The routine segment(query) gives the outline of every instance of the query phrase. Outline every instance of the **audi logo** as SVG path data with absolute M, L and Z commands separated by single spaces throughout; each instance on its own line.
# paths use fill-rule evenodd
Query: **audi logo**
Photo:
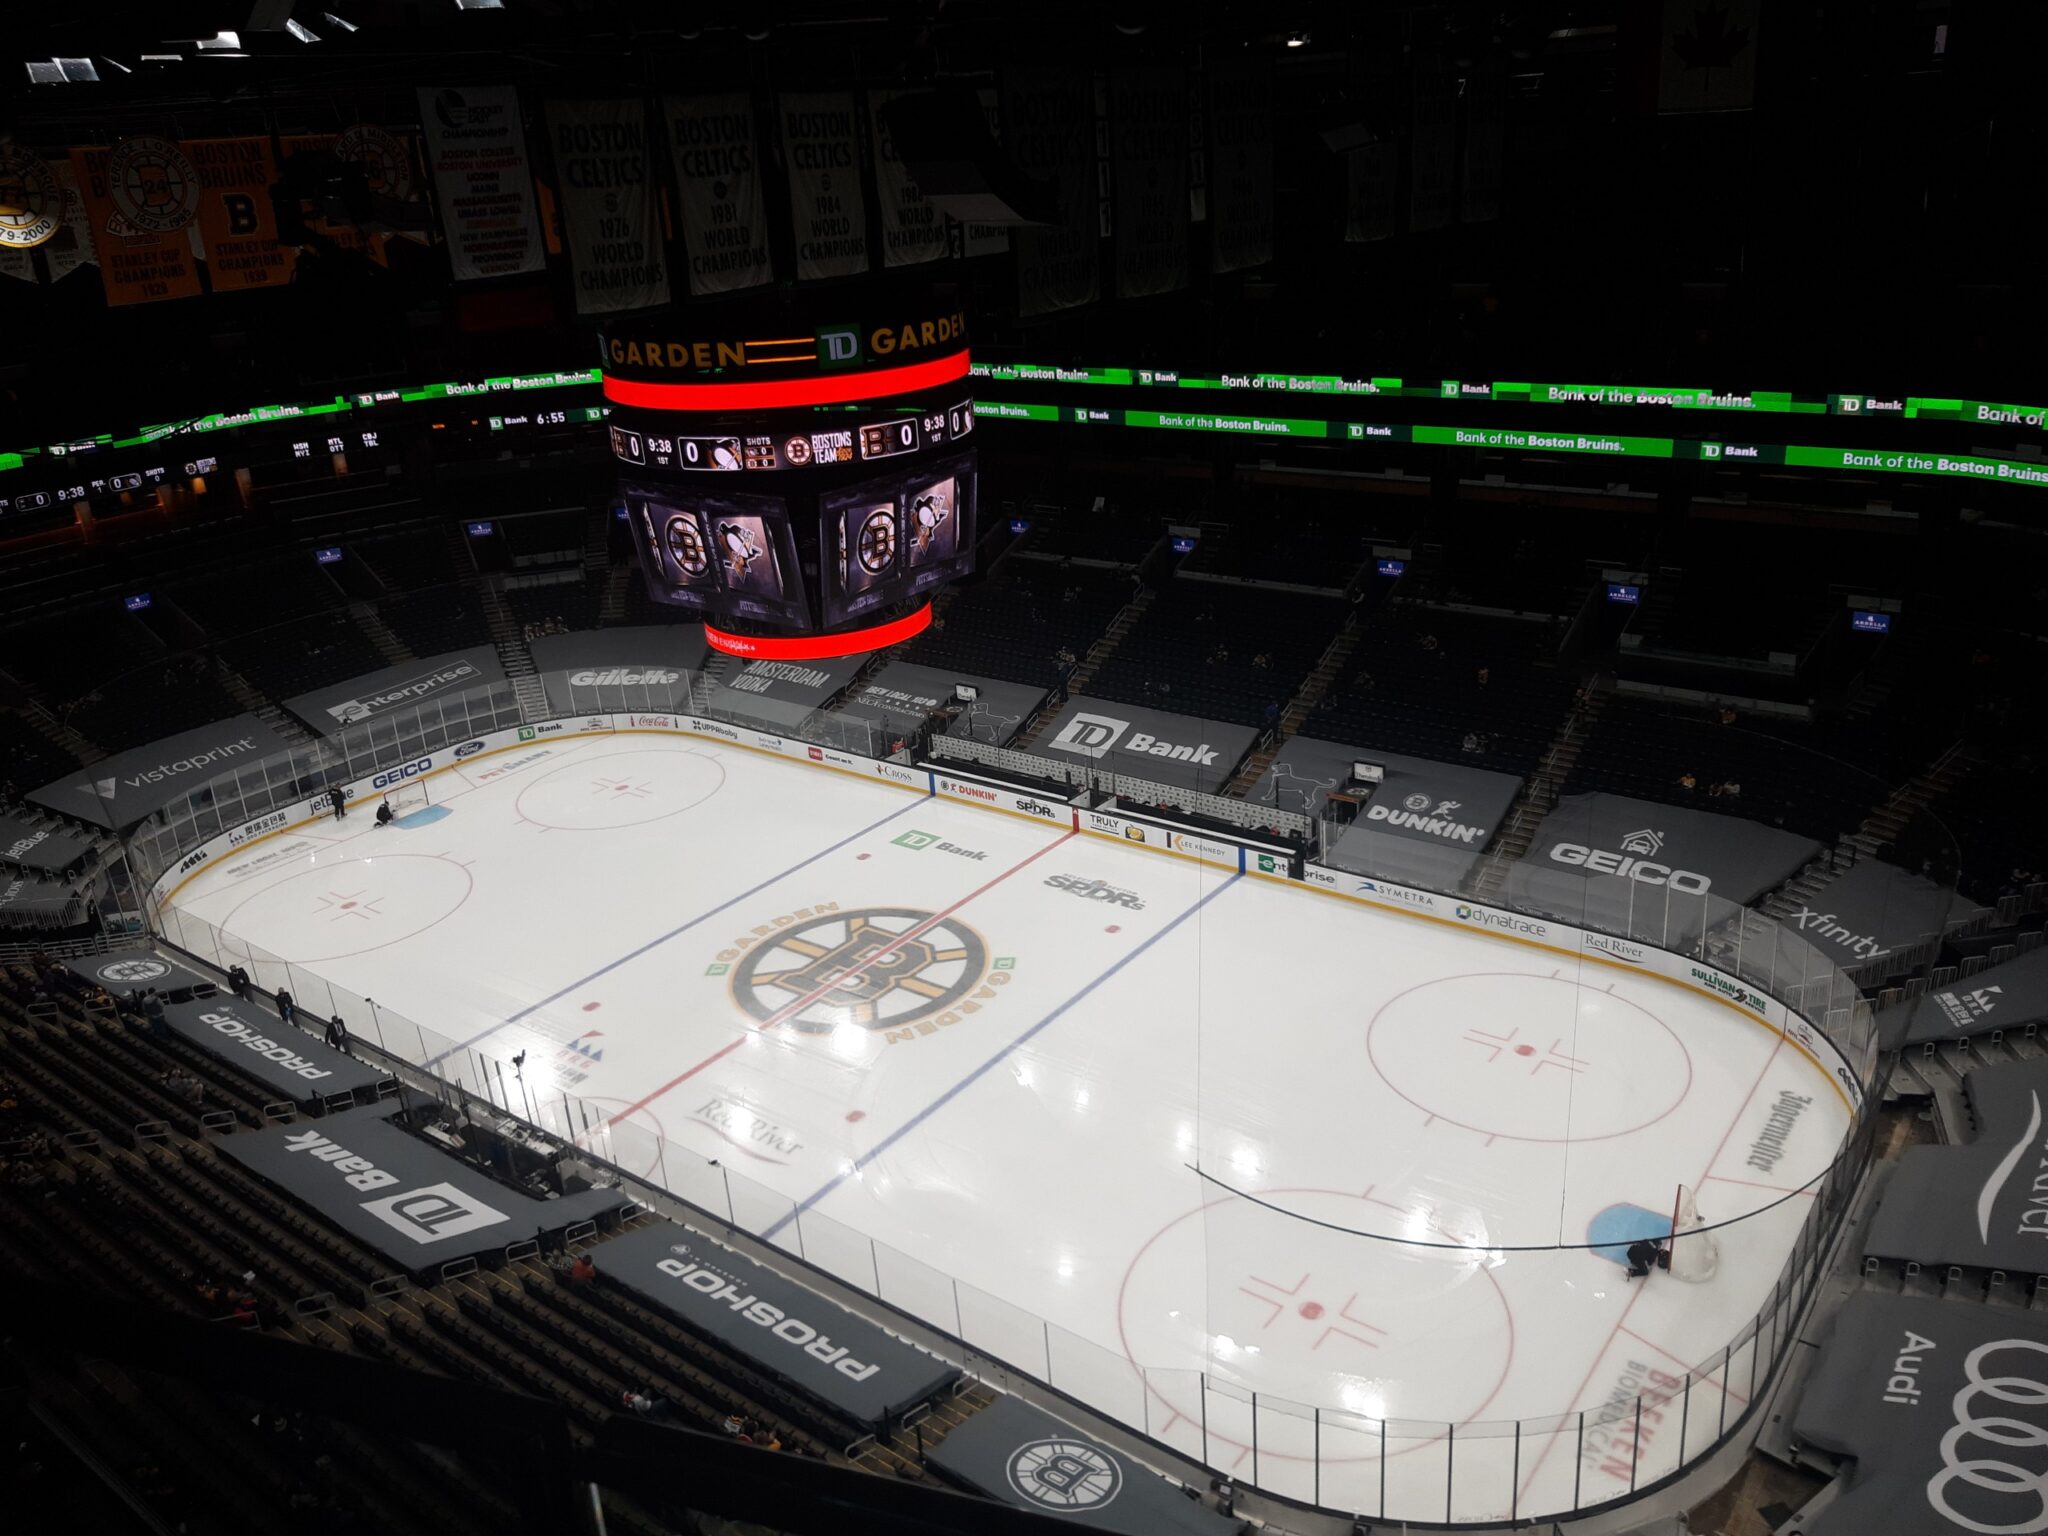
M 2035 1471 L 1992 1457 L 1958 1458 L 1964 1442 L 1973 1439 L 2013 1450 L 2048 1448 L 2048 1427 L 2017 1416 L 1998 1414 L 1975 1417 L 1974 1401 L 1981 1395 L 1996 1403 L 2036 1409 L 2048 1407 L 2048 1384 L 2029 1376 L 1986 1376 L 1981 1372 L 1986 1357 L 2003 1350 L 2024 1350 L 2048 1356 L 2048 1344 L 2011 1338 L 1986 1342 L 1970 1352 L 1965 1361 L 1966 1385 L 1955 1394 L 1951 1405 L 1957 1421 L 1943 1436 L 1940 1445 L 1944 1467 L 1926 1484 L 1930 1505 L 1960 1528 L 1986 1536 L 2033 1536 L 2048 1531 L 2048 1466 Z M 1988 1524 L 1959 1512 L 1949 1501 L 1950 1487 L 1958 1481 L 1991 1494 L 2020 1495 L 2039 1504 L 2038 1511 L 2010 1523 Z M 1985 1500 L 1972 1499 L 1971 1503 L 1980 1507 Z

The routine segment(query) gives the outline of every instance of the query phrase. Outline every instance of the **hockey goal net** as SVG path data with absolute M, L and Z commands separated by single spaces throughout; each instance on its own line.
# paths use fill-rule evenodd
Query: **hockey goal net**
M 414 781 L 393 787 L 384 795 L 384 802 L 391 810 L 393 819 L 397 819 L 427 807 L 431 803 L 427 785 L 423 782 Z
M 1669 1251 L 1668 1272 L 1675 1279 L 1697 1283 L 1712 1279 L 1718 1268 L 1719 1247 L 1717 1235 L 1706 1228 L 1697 1205 L 1696 1190 L 1681 1185 L 1677 1192 Z

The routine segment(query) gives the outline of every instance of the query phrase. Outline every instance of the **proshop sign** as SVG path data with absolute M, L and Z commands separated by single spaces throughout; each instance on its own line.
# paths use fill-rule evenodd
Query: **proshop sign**
M 656 1267 L 711 1300 L 726 1303 L 736 1315 L 768 1331 L 774 1337 L 860 1383 L 873 1377 L 881 1367 L 876 1363 L 864 1363 L 852 1357 L 847 1347 L 835 1346 L 824 1332 L 764 1301 L 745 1295 L 722 1273 L 674 1258 L 658 1260 Z

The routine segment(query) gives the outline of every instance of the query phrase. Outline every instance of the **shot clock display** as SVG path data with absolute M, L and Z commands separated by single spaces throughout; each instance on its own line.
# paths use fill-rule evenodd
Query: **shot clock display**
M 856 626 L 884 624 L 919 608 L 932 589 L 972 568 L 977 504 L 976 408 L 967 388 L 964 334 L 956 317 L 863 327 L 825 326 L 795 340 L 786 322 L 766 330 L 776 340 L 671 341 L 636 330 L 606 340 L 609 442 L 648 588 L 654 599 L 788 643 L 792 632 L 813 631 L 822 644 L 858 641 Z

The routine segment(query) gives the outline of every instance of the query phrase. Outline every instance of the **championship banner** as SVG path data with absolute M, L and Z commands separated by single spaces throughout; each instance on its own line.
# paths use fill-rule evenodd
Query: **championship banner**
M 639 99 L 553 102 L 545 109 L 578 314 L 601 314 L 660 306 L 669 303 L 669 285 L 654 179 L 651 173 L 646 115 Z
M 201 189 L 198 217 L 210 285 L 214 293 L 281 286 L 290 282 L 297 253 L 280 244 L 269 192 L 279 173 L 267 138 L 186 140 L 182 147 L 198 172 Z
M 1185 1497 L 1178 1486 L 1110 1446 L 1086 1436 L 1019 1397 L 1000 1393 L 993 1404 L 969 1417 L 930 1452 L 931 1464 L 950 1478 L 993 1499 L 1083 1529 L 1193 1536 L 1228 1536 L 1244 1527 L 1240 1523 Z
M 1839 1308 L 1794 1412 L 1791 1432 L 1796 1441 L 1848 1460 L 1832 1490 L 1836 1495 L 1803 1530 L 1807 1536 L 1982 1536 L 2048 1530 L 2048 1490 L 2044 1490 L 2040 1449 L 2048 1444 L 2048 1328 L 2037 1311 L 1930 1296 L 1863 1293 L 1850 1295 Z M 1956 1191 L 1949 1198 L 1967 1209 L 1967 1191 Z
M 1721 0 L 1709 7 L 1696 0 L 1663 0 L 1658 111 L 1669 113 L 1743 110 L 1754 106 L 1757 65 L 1757 35 L 1762 0 Z
M 1482 71 L 1467 78 L 1465 133 L 1461 162 L 1461 218 L 1466 223 L 1492 222 L 1500 217 L 1503 179 L 1506 99 L 1505 82 L 1498 72 Z
M 1189 262 L 1189 99 L 1186 73 L 1173 67 L 1117 69 L 1111 76 L 1112 151 L 1115 195 L 1114 242 L 1117 293 L 1121 297 L 1143 297 L 1172 291 L 1186 286 Z
M 0 244 L 0 275 L 35 283 L 41 281 L 31 250 Z
M 418 93 L 427 158 L 437 195 L 454 281 L 473 281 L 544 270 L 544 256 L 535 211 L 535 199 L 516 87 L 423 88 Z
M 0 252 L 23 252 L 48 242 L 62 225 L 63 195 L 51 167 L 31 151 L 11 143 L 0 143 Z
M 742 93 L 690 99 L 667 98 L 665 110 L 672 163 L 681 203 L 682 232 L 691 295 L 702 296 L 751 288 L 773 280 L 752 97 Z
M 781 95 L 778 99 L 779 122 L 788 177 L 798 281 L 861 275 L 868 270 L 865 203 L 861 185 L 854 103 L 850 92 Z
M 1085 69 L 1021 71 L 1005 76 L 1002 103 L 1006 145 L 1017 167 L 1029 174 L 1055 182 L 1062 219 L 1059 225 L 1020 227 L 1013 231 L 1020 315 L 1027 317 L 1094 303 L 1100 295 L 1096 112 L 1093 78 Z
M 1457 97 L 1447 83 L 1416 82 L 1412 105 L 1411 167 L 1409 232 L 1421 232 L 1445 227 L 1455 218 L 1457 189 L 1456 130 Z
M 42 249 L 51 282 L 57 283 L 81 266 L 98 264 L 90 214 L 86 208 L 75 167 L 69 161 L 53 166 L 63 197 L 63 226 Z
M 1392 143 L 1378 143 L 1350 150 L 1346 156 L 1346 243 L 1367 243 L 1391 238 L 1398 227 L 1398 202 L 1399 164 L 1398 147 Z
M 884 265 L 890 267 L 923 263 L 940 259 L 947 254 L 946 219 L 926 199 L 895 152 L 893 142 L 881 120 L 881 109 L 886 103 L 908 93 L 899 91 L 870 91 L 867 104 L 872 135 L 876 183 L 880 207 Z
M 948 218 L 949 245 L 955 255 L 970 258 L 1005 253 L 1009 248 L 1009 229 L 1005 226 L 972 222 L 964 223 Z M 976 94 L 986 120 L 991 137 L 1000 144 L 1002 137 L 997 91 L 982 87 Z
M 196 171 L 177 146 L 166 140 L 127 140 L 120 148 L 127 151 L 119 168 L 127 178 L 117 183 L 114 151 L 104 147 L 72 148 L 70 159 L 100 265 L 103 286 L 110 307 L 198 296 L 201 288 L 187 229 L 196 214 L 200 191 Z M 146 158 L 149 147 L 163 145 L 173 153 L 153 163 Z
M 1220 273 L 1257 267 L 1273 260 L 1275 208 L 1271 70 L 1265 66 L 1227 66 L 1211 71 L 1207 83 L 1208 208 L 1211 243 L 1211 270 Z

